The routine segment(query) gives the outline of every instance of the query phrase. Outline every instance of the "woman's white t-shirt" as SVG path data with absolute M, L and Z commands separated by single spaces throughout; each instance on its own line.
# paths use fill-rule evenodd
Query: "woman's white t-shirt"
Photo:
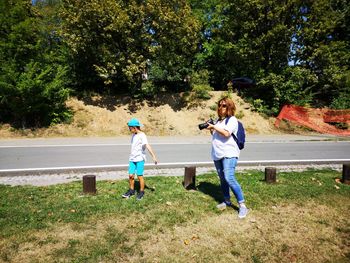
M 231 136 L 227 137 L 223 136 L 218 132 L 214 130 L 212 136 L 212 147 L 211 156 L 214 161 L 219 160 L 226 157 L 229 158 L 235 157 L 239 158 L 240 152 L 237 144 L 233 138 L 232 133 L 233 133 L 237 136 L 238 127 L 238 123 L 237 118 L 233 116 L 229 118 L 226 125 L 226 119 L 219 121 L 214 125 L 217 127 L 226 130 L 231 134 Z
M 148 144 L 147 138 L 145 134 L 146 133 L 140 132 L 137 133 L 132 135 L 131 142 L 131 152 L 129 157 L 129 161 L 135 162 L 144 161 L 146 160 L 146 156 L 145 152 L 146 148 L 146 144 Z

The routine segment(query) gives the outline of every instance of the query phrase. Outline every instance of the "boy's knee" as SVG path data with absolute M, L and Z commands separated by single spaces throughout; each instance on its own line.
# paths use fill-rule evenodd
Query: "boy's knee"
M 134 179 L 134 175 L 133 174 L 129 174 L 129 179 L 132 180 Z

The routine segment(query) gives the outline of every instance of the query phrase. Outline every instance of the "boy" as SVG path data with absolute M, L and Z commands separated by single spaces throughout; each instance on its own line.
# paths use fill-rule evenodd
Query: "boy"
M 132 118 L 127 124 L 132 135 L 131 142 L 131 151 L 129 159 L 129 189 L 126 193 L 121 196 L 124 198 L 128 198 L 135 194 L 134 184 L 135 184 L 134 174 L 137 174 L 140 185 L 140 190 L 137 196 L 137 200 L 141 200 L 144 195 L 145 182 L 143 177 L 144 167 L 145 159 L 146 161 L 145 149 L 147 149 L 151 155 L 155 164 L 157 164 L 157 159 L 151 147 L 148 143 L 147 138 L 145 133 L 140 130 L 141 124 L 136 118 Z

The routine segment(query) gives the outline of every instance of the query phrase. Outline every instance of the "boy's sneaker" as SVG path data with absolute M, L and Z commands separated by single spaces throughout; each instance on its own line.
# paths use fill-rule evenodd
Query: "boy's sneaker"
M 232 204 L 231 202 L 223 202 L 221 203 L 216 206 L 217 208 L 217 209 L 221 210 L 225 210 L 228 205 L 229 207 L 233 205 Z
M 241 207 L 240 206 L 239 211 L 238 217 L 241 218 L 245 218 L 247 216 L 248 212 L 248 211 L 247 207 Z
M 137 196 L 137 200 L 141 200 L 142 199 L 144 195 L 144 191 L 140 191 Z
M 135 195 L 135 190 L 129 189 L 129 190 L 121 196 L 124 198 L 129 198 L 133 195 Z

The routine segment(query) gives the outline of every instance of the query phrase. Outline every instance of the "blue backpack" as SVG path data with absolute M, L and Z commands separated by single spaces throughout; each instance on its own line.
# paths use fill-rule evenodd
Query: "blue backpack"
M 238 125 L 237 138 L 233 132 L 232 135 L 232 136 L 237 144 L 239 149 L 242 150 L 244 148 L 245 140 L 245 130 L 242 123 L 241 122 L 237 120 L 238 121 Z M 226 117 L 225 124 L 227 125 L 228 122 L 230 118 L 229 116 L 227 119 Z

